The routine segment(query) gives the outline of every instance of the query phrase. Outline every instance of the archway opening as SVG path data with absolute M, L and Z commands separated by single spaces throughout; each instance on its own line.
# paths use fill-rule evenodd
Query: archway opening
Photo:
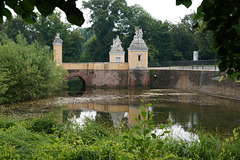
M 69 95 L 74 96 L 81 96 L 86 90 L 86 83 L 83 78 L 82 78 L 78 76 L 75 76 L 68 79 L 68 90 L 67 90 Z

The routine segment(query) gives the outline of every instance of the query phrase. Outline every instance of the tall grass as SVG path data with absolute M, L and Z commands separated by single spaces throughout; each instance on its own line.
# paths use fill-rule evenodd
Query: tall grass
M 134 144 L 122 137 L 129 133 L 123 133 L 117 129 L 108 129 L 96 122 L 86 119 L 85 121 L 85 125 L 82 127 L 74 123 L 64 123 L 60 122 L 51 115 L 47 116 L 41 116 L 37 118 L 18 121 L 17 118 L 4 118 L 0 119 L 0 159 L 82 159 L 86 160 L 99 159 L 142 159 L 137 152 L 137 149 L 130 153 L 128 146 L 132 146 Z M 163 143 L 163 145 L 160 149 L 156 148 L 147 151 L 150 152 L 156 152 L 156 157 L 152 157 L 151 159 L 240 159 L 240 140 L 238 131 L 236 128 L 230 137 L 222 137 L 217 134 L 213 135 L 204 133 L 199 133 L 199 139 L 194 141 L 177 140 L 170 137 L 166 142 L 159 138 L 149 140 L 149 146 L 156 146 L 156 144 Z

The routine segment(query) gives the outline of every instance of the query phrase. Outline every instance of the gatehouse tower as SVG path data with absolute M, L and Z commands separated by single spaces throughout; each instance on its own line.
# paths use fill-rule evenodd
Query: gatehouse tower
M 63 64 L 62 63 L 62 45 L 63 41 L 60 37 L 60 33 L 56 33 L 58 34 L 56 35 L 54 40 L 53 43 L 54 57 L 55 62 L 56 60 L 57 65 Z
M 128 57 L 129 69 L 147 69 L 148 67 L 148 47 L 146 45 L 145 41 L 142 39 L 143 35 L 142 29 L 139 29 L 137 26 L 135 29 L 135 35 L 133 40 L 130 45 L 128 49 Z
M 116 39 L 113 39 L 113 45 L 111 45 L 111 49 L 109 53 L 109 61 L 112 62 L 125 62 L 125 52 L 124 52 L 122 47 L 121 44 L 121 39 L 120 41 L 119 37 L 118 35 Z

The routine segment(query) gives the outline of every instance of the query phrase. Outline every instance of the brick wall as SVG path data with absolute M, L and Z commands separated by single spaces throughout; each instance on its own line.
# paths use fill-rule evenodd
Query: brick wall
M 149 86 L 149 75 L 148 70 L 91 70 L 83 69 L 81 70 L 68 70 L 69 74 L 68 78 L 76 76 L 81 77 L 85 82 L 87 87 L 108 88 L 132 88 L 136 87 L 141 88 L 148 88 Z

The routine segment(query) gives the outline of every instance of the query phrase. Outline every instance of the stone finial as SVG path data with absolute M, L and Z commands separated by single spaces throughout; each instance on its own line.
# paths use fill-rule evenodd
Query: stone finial
M 143 35 L 142 29 L 139 29 L 137 26 L 135 29 L 135 34 L 134 39 L 140 41 L 144 40 L 142 39 Z
M 62 45 L 63 41 L 60 37 L 60 33 L 57 33 L 53 42 L 53 45 Z
M 123 51 L 123 49 L 121 45 L 122 42 L 121 41 L 119 38 L 119 37 L 118 35 L 116 39 L 113 39 L 113 45 L 111 45 L 111 51 L 109 52 L 118 51 Z
M 148 46 L 147 48 L 145 41 L 141 38 L 143 38 L 143 33 L 141 28 L 140 30 L 137 26 L 135 29 L 135 35 L 133 41 L 131 43 L 129 48 L 127 49 L 131 51 L 131 50 L 135 50 L 146 51 L 148 50 Z

